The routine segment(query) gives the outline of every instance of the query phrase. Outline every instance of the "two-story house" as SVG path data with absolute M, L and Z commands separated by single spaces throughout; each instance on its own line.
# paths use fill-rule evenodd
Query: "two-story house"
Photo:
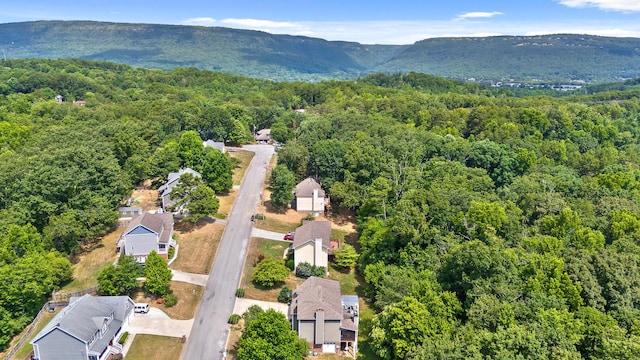
M 101 296 L 95 297 L 87 295 L 77 298 L 72 298 L 69 305 L 62 310 L 37 334 L 31 342 L 34 353 L 34 360 L 106 360 L 112 355 L 122 354 L 122 347 L 118 342 L 119 337 L 126 329 L 134 312 L 134 302 L 127 296 Z
M 174 222 L 172 213 L 146 213 L 135 218 L 130 222 L 118 241 L 117 245 L 118 251 L 122 252 L 127 255 L 132 255 L 140 263 L 145 263 L 147 256 L 154 250 L 161 256 L 167 259 L 169 247 L 177 245 L 173 237 L 172 239 Z
M 295 232 L 292 247 L 294 254 L 294 264 L 296 269 L 300 263 L 306 262 L 312 265 L 321 266 L 327 268 L 328 264 L 328 258 L 330 249 L 331 221 L 306 221 L 303 225 L 297 228 Z
M 309 342 L 315 352 L 348 354 L 355 358 L 357 351 L 358 315 L 358 297 L 354 295 L 341 296 L 340 283 L 336 281 L 314 277 L 310 277 L 306 281 L 296 288 L 292 296 L 292 300 L 289 306 L 288 315 L 292 325 L 292 329 L 297 331 L 299 336 Z

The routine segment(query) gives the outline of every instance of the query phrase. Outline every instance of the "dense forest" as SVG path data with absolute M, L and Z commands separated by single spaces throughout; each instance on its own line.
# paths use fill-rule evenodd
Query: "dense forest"
M 0 64 L 0 88 L 0 222 L 0 343 L 3 347 L 37 311 L 51 291 L 72 277 L 67 256 L 110 229 L 117 217 L 115 209 L 134 185 L 147 178 L 161 178 L 184 162 L 183 134 L 196 132 L 202 138 L 239 144 L 250 141 L 252 129 L 272 128 L 272 136 L 283 144 L 277 158 L 298 180 L 309 175 L 317 176 L 331 196 L 333 206 L 355 210 L 358 225 L 358 270 L 367 282 L 367 294 L 376 312 L 368 339 L 373 350 L 383 359 L 627 359 L 640 357 L 640 168 L 638 82 L 587 95 L 556 97 L 537 95 L 517 95 L 421 74 L 375 75 L 350 81 L 276 83 L 187 68 L 168 71 L 138 69 L 110 63 L 79 60 L 9 60 Z M 85 106 L 73 105 L 73 100 L 85 100 Z
M 257 31 L 215 27 L 97 22 L 93 21 L 37 21 L 0 24 L 0 43 L 4 58 L 78 58 L 117 62 L 139 67 L 169 70 L 179 67 L 190 67 L 278 81 L 316 81 L 334 79 L 352 79 L 376 72 L 391 73 L 412 71 L 456 79 L 474 79 L 482 81 L 546 84 L 575 81 L 588 83 L 616 81 L 640 76 L 640 39 L 568 34 L 532 36 L 513 36 L 434 38 L 403 45 L 365 44 L 342 41 L 327 41 L 323 39 L 302 36 L 280 35 Z

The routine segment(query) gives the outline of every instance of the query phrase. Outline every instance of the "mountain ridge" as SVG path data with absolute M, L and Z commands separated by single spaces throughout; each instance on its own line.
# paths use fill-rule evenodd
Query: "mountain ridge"
M 510 79 L 523 82 L 602 82 L 640 77 L 640 39 L 564 34 L 528 36 L 458 37 L 424 39 L 408 45 L 361 44 L 347 41 L 335 41 L 296 35 L 271 34 L 267 32 L 219 27 L 86 21 L 62 21 L 55 20 L 0 24 L 0 46 L 6 58 L 78 58 L 116 62 L 141 67 L 168 70 L 177 67 L 191 67 L 253 77 L 283 81 L 299 80 L 308 81 L 355 78 L 374 73 L 418 72 L 458 79 L 474 79 L 492 82 Z

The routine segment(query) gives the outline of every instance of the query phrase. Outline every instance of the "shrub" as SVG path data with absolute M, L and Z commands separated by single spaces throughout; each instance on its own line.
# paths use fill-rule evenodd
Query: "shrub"
M 292 291 L 286 286 L 282 288 L 278 296 L 278 302 L 284 303 L 288 303 L 291 302 L 292 298 Z
M 255 215 L 255 219 L 258 220 L 263 220 L 265 219 L 265 215 L 261 213 L 259 213 Z
M 176 247 L 170 246 L 168 250 L 168 259 L 172 259 L 175 253 L 175 248 Z
M 118 342 L 121 345 L 123 345 L 126 341 L 128 337 L 128 332 L 124 332 L 119 339 Z
M 262 262 L 260 261 L 264 260 L 265 256 L 263 255 L 265 254 L 259 253 L 258 258 L 258 262 Z
M 253 280 L 255 284 L 267 288 L 272 288 L 278 283 L 284 282 L 290 273 L 289 269 L 285 265 L 283 260 L 279 260 L 268 258 L 259 263 L 254 274 Z
M 177 304 L 178 300 L 178 298 L 175 294 L 171 293 L 167 295 L 166 295 L 164 299 L 164 305 L 168 307 L 171 307 Z
M 292 271 L 294 270 L 295 266 L 294 260 L 293 259 L 289 259 L 286 262 L 287 269 L 288 268 Z
M 296 269 L 296 276 L 304 278 L 307 278 L 311 276 L 322 277 L 326 276 L 326 271 L 325 267 L 312 265 L 307 262 L 302 262 L 304 263 L 300 263 Z
M 228 320 L 228 323 L 231 324 L 237 324 L 239 321 L 241 317 L 240 315 L 236 314 L 231 314 Z
M 236 291 L 236 297 L 240 298 L 244 297 L 245 293 L 245 289 L 242 288 L 238 288 Z

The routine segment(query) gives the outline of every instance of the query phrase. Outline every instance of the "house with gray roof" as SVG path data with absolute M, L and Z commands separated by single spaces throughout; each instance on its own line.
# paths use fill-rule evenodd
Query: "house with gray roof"
M 295 207 L 297 212 L 309 212 L 315 214 L 323 214 L 325 210 L 325 206 L 328 202 L 325 192 L 322 188 L 320 183 L 310 176 L 296 185 L 294 192 L 295 194 L 296 202 Z
M 263 129 L 259 130 L 255 136 L 255 140 L 260 143 L 266 144 L 272 141 L 271 140 L 270 134 L 271 130 L 272 129 L 268 128 L 267 129 Z
M 34 338 L 31 342 L 34 353 L 33 359 L 40 360 L 104 360 L 113 355 L 122 354 L 122 347 L 117 341 L 121 335 L 127 328 L 134 313 L 134 302 L 127 296 L 103 296 L 93 297 L 88 294 L 78 298 L 71 298 L 70 304 L 54 317 Z
M 315 221 L 305 221 L 302 226 L 298 227 L 295 232 L 292 247 L 294 254 L 294 266 L 297 268 L 300 263 L 306 262 L 312 265 L 317 266 L 328 267 L 328 258 L 330 249 L 331 225 L 331 221 Z
M 169 247 L 176 246 L 176 241 L 172 238 L 174 221 L 172 213 L 146 213 L 133 219 L 129 224 L 118 240 L 117 247 L 118 251 L 127 255 L 131 255 L 140 263 L 145 263 L 148 255 L 154 250 L 161 256 L 167 259 Z
M 225 146 L 224 142 L 217 142 L 210 140 L 205 140 L 207 141 L 203 141 L 203 146 L 206 147 L 210 147 L 216 149 L 217 149 L 223 153 L 225 152 Z
M 315 277 L 311 277 L 295 289 L 292 296 L 292 300 L 289 306 L 288 315 L 292 325 L 292 329 L 297 331 L 299 337 L 304 339 L 310 343 L 314 352 L 331 353 L 339 353 L 355 357 L 357 353 L 358 314 L 358 297 L 354 295 L 341 296 L 340 283 L 336 281 Z
M 182 175 L 186 173 L 190 173 L 195 177 L 202 177 L 200 173 L 190 168 L 184 168 L 186 169 L 181 169 L 177 172 L 170 172 L 168 175 L 167 182 L 163 185 L 158 188 L 158 192 L 162 201 L 162 206 L 164 210 L 166 210 L 175 204 L 176 200 L 171 198 L 171 193 L 173 189 L 180 183 L 179 180 Z

